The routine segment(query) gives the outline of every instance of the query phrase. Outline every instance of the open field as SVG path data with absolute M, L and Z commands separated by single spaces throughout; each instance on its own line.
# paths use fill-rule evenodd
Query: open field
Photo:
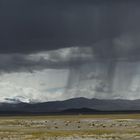
M 127 115 L 78 115 L 56 116 L 18 116 L 0 117 L 0 140 L 140 140 L 140 114 L 133 114 L 129 115 L 125 114 Z

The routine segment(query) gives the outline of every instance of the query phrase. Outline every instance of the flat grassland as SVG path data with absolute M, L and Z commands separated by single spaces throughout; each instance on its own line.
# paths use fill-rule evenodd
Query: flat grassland
M 140 114 L 127 114 L 115 115 L 109 114 L 111 115 L 67 115 L 45 116 L 10 116 L 6 117 L 2 116 L 0 118 L 0 140 L 140 140 Z

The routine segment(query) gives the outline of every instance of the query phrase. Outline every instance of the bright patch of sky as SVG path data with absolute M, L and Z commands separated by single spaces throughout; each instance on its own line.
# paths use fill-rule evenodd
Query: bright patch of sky
M 33 73 L 22 72 L 18 73 L 17 72 L 13 73 L 6 73 L 1 75 L 0 78 L 0 101 L 4 101 L 6 97 L 10 98 L 25 97 L 23 98 L 28 99 L 27 101 L 27 103 L 29 99 L 33 101 L 42 101 L 40 102 L 54 100 L 59 99 L 57 100 L 63 99 L 62 95 L 64 91 L 64 89 L 66 85 L 69 72 L 68 70 L 61 70 L 45 69 L 47 70 L 37 71 L 36 71 Z

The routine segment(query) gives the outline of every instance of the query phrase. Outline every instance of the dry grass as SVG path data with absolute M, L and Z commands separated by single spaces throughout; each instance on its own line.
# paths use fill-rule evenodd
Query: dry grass
M 137 124 L 138 128 L 136 129 L 129 127 L 116 127 L 108 128 L 110 127 L 101 128 L 94 126 L 93 126 L 92 130 L 91 128 L 87 129 L 88 128 L 82 129 L 80 128 L 65 130 L 65 127 L 69 127 L 69 124 L 68 126 L 64 126 L 64 129 L 59 129 L 59 127 L 53 129 L 49 129 L 47 128 L 47 124 L 43 125 L 38 128 L 36 124 L 35 124 L 34 128 L 30 123 L 34 121 L 41 123 L 40 122 L 40 121 L 49 120 L 53 122 L 60 120 L 61 121 L 67 122 L 68 120 L 74 124 L 76 122 L 74 121 L 81 122 L 79 121 L 83 119 L 86 120 L 94 120 L 98 119 L 98 121 L 106 119 L 115 120 L 113 123 L 128 123 L 126 122 L 130 119 L 140 119 L 140 114 L 131 114 L 127 115 L 121 114 L 123 115 L 69 115 L 63 116 L 65 115 L 59 116 L 28 116 L 0 117 L 0 139 L 5 138 L 9 139 L 10 138 L 14 138 L 27 140 L 31 140 L 42 139 L 47 140 L 47 138 L 51 137 L 55 138 L 60 137 L 66 138 L 65 137 L 77 136 L 82 137 L 103 137 L 107 138 L 114 137 L 120 138 L 121 135 L 134 135 L 140 137 L 140 123 Z M 56 124 L 52 124 L 53 128 L 57 123 L 56 122 Z M 82 123 L 78 123 L 79 126 Z M 125 118 L 127 121 L 124 121 Z
M 30 120 L 35 120 L 42 119 L 40 120 L 45 119 L 73 119 L 71 120 L 75 119 L 90 118 L 97 119 L 101 118 L 101 119 L 105 118 L 112 119 L 140 119 L 140 114 L 103 114 L 105 115 L 100 114 L 98 115 L 58 115 L 50 116 L 52 115 L 42 116 L 0 116 L 0 120 L 8 120 L 8 119 L 12 120 L 16 120 L 20 119 L 18 120 L 24 119 L 24 120 L 28 119 L 26 120 L 32 119 Z

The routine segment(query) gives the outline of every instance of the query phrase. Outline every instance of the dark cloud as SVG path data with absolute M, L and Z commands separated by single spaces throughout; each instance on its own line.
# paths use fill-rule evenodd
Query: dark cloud
M 137 31 L 139 35 L 139 26 L 140 22 L 139 18 L 140 14 L 140 8 L 139 10 L 140 3 L 136 0 L 132 1 L 118 0 L 116 3 L 112 0 L 68 0 L 67 2 L 63 0 L 39 0 L 41 1 L 35 0 L 15 0 L 11 1 L 7 0 L 1 0 L 0 3 L 0 53 L 29 53 L 37 51 L 46 50 L 56 49 L 64 47 L 79 46 L 91 46 L 95 43 L 104 40 L 109 39 L 111 44 L 113 39 L 121 35 L 121 34 L 136 31 Z M 114 50 L 112 49 L 112 45 L 108 46 L 103 46 L 97 47 L 93 46 L 98 54 L 103 55 L 114 54 Z M 102 54 L 104 50 L 105 54 Z
M 61 63 L 63 62 L 53 62 L 50 60 L 46 60 L 43 58 L 41 58 L 35 61 L 33 60 L 27 59 L 26 56 L 22 55 L 13 54 L 15 55 L 10 55 L 9 57 L 9 55 L 4 58 L 0 56 L 0 59 L 1 57 L 2 61 L 0 61 L 0 72 L 4 73 L 7 72 L 5 73 L 16 72 L 34 72 L 36 70 L 42 70 L 48 68 L 55 69 L 59 69 L 68 68 L 68 64 L 65 62 Z M 72 66 L 72 61 L 71 64 Z M 74 61 L 73 64 L 74 66 Z
M 120 64 L 122 61 L 124 66 L 127 62 L 133 67 L 133 62 L 139 62 L 140 60 L 140 27 L 139 29 L 140 21 L 140 1 L 138 0 L 84 0 L 11 0 L 0 0 L 0 72 L 19 72 L 23 71 L 34 72 L 34 70 L 40 70 L 48 68 L 55 69 L 69 69 L 69 77 L 67 83 L 68 90 L 77 85 L 76 89 L 82 87 L 84 82 L 88 84 L 94 82 L 91 80 L 100 80 L 99 84 L 93 88 L 97 94 L 100 92 L 106 92 L 113 96 L 114 88 L 114 82 L 119 76 L 118 72 L 116 77 L 116 72 L 118 69 L 122 70 L 122 76 L 125 72 L 125 67 L 121 68 Z M 125 80 L 129 81 L 129 84 L 124 85 L 125 88 L 132 84 L 135 77 L 135 71 L 139 68 L 130 68 L 132 72 L 127 74 L 122 81 L 127 84 Z M 139 67 L 139 63 L 135 65 Z M 91 76 L 87 74 L 91 72 Z
M 17 53 L 9 54 L 0 54 L 0 72 L 22 72 L 24 71 L 29 72 L 33 72 L 36 70 L 51 69 L 68 69 L 77 67 L 77 64 L 80 65 L 93 61 L 93 53 L 90 51 L 92 50 L 91 47 L 84 48 L 78 47 L 70 47 L 72 48 L 58 49 L 59 50 L 48 51 L 30 54 L 21 54 Z

